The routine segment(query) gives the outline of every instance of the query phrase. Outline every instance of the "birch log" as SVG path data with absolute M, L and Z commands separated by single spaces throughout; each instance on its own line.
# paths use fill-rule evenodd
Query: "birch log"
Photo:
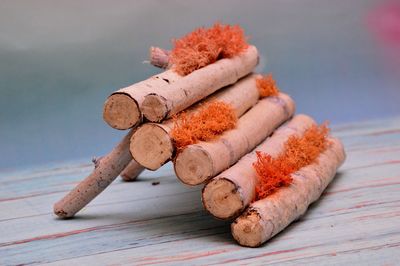
M 337 139 L 331 138 L 332 145 L 324 152 L 320 154 L 317 162 L 301 169 L 292 175 L 293 183 L 287 187 L 280 188 L 279 190 L 266 198 L 252 203 L 246 211 L 233 222 L 231 226 L 232 234 L 236 241 L 241 245 L 251 247 L 255 247 L 260 245 L 278 233 L 299 217 L 305 213 L 309 205 L 320 197 L 322 193 L 334 177 L 337 169 L 341 165 L 345 159 L 345 153 L 342 143 Z
M 173 115 L 221 88 L 234 83 L 240 78 L 251 72 L 258 63 L 258 54 L 257 50 L 254 46 L 250 46 L 247 50 L 237 56 L 227 59 L 221 59 L 214 63 L 197 70 L 185 76 L 181 76 L 172 70 L 168 70 L 143 81 L 117 91 L 110 95 L 105 103 L 103 111 L 103 119 L 112 127 L 118 129 L 127 129 L 136 126 L 141 122 L 143 118 L 142 114 L 147 113 L 147 118 L 151 121 L 158 122 L 165 118 Z M 144 104 L 145 95 L 153 95 L 147 98 L 147 104 Z
M 134 130 L 132 129 L 111 152 L 96 162 L 94 171 L 82 181 L 70 192 L 54 205 L 54 213 L 61 218 L 68 218 L 72 217 L 98 195 L 109 185 L 114 181 L 117 176 L 123 171 L 132 159 L 132 157 L 129 151 L 129 142 Z
M 175 172 L 178 178 L 184 183 L 190 185 L 198 185 L 208 180 L 235 163 L 244 155 L 249 152 L 269 135 L 280 125 L 294 114 L 295 109 L 295 105 L 292 99 L 286 94 L 281 93 L 277 96 L 268 97 L 261 100 L 238 120 L 237 127 L 222 134 L 218 139 L 208 142 L 201 142 L 185 147 L 176 157 L 174 163 Z
M 142 166 L 133 159 L 129 162 L 129 163 L 121 173 L 120 175 L 123 180 L 126 181 L 135 181 L 138 176 L 144 169 L 144 167 Z
M 171 159 L 174 155 L 175 151 L 174 143 L 171 134 L 171 132 L 174 127 L 174 122 L 171 118 L 160 123 L 146 123 L 139 127 L 133 135 L 131 139 L 130 150 L 132 155 L 135 160 L 149 170 L 156 170 Z M 262 76 L 261 75 L 251 74 L 236 83 L 213 94 L 200 103 L 192 107 L 185 112 L 189 114 L 198 111 L 202 105 L 215 101 L 219 101 L 229 104 L 234 110 L 238 118 L 250 108 L 257 103 L 260 96 L 259 91 L 256 85 L 256 79 Z
M 169 63 L 170 51 L 157 47 L 150 47 L 149 52 L 150 64 L 152 64 L 154 66 L 161 68 L 166 69 L 169 67 Z
M 141 109 L 145 117 L 150 121 L 155 122 L 159 122 L 183 110 L 221 88 L 228 85 L 233 84 L 253 70 L 258 63 L 258 52 L 255 46 L 249 46 L 245 51 L 234 57 L 230 58 L 221 59 L 214 63 L 199 69 L 173 82 L 169 82 L 169 86 L 162 89 L 156 90 L 148 93 L 143 101 Z
M 146 95 L 155 91 L 165 89 L 169 85 L 183 78 L 172 70 L 168 70 L 157 75 L 153 76 L 148 79 L 119 90 L 110 95 L 104 104 L 103 115 L 103 119 L 113 128 L 122 130 L 134 127 L 141 123 L 143 118 L 142 113 L 140 109 Z
M 257 161 L 256 151 L 260 151 L 271 155 L 273 158 L 278 156 L 283 150 L 286 142 L 290 136 L 299 136 L 303 135 L 305 131 L 313 125 L 315 125 L 315 121 L 311 117 L 301 114 L 294 117 L 276 130 L 273 135 L 265 140 L 250 153 L 244 156 L 234 165 L 221 173 L 206 184 L 202 192 L 202 201 L 205 208 L 212 215 L 219 219 L 230 219 L 235 218 L 242 213 L 247 206 L 255 199 L 255 189 L 258 179 L 252 164 Z

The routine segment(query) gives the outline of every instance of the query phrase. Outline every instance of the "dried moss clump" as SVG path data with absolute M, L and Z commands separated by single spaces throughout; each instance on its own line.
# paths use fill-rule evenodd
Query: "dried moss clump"
M 234 128 L 237 122 L 237 117 L 233 108 L 229 105 L 225 103 L 216 101 L 203 106 L 200 111 L 190 115 L 188 115 L 184 112 L 175 117 L 175 124 L 172 133 L 172 137 L 176 146 L 178 151 L 189 145 L 194 144 L 200 141 L 208 141 L 214 139 L 225 131 Z
M 273 193 L 281 187 L 290 185 L 292 182 L 291 174 L 297 171 L 301 168 L 315 162 L 320 153 L 324 151 L 328 147 L 329 143 L 327 139 L 329 129 L 326 124 L 319 126 L 313 126 L 307 130 L 303 136 L 299 137 L 295 136 L 291 136 L 285 144 L 284 151 L 278 157 L 274 158 L 265 153 L 257 152 L 257 160 L 253 165 L 256 171 L 259 181 L 256 187 L 256 200 L 262 199 Z
M 276 84 L 275 80 L 273 78 L 271 73 L 260 78 L 257 78 L 256 81 L 256 85 L 259 91 L 261 98 L 266 97 L 279 95 L 279 89 Z
M 210 28 L 199 28 L 179 39 L 173 41 L 173 49 L 170 56 L 170 62 L 173 66 L 173 68 L 179 75 L 186 75 L 196 70 L 213 63 L 222 58 L 230 58 L 245 50 L 248 46 L 247 39 L 242 28 L 237 25 L 234 26 L 217 23 Z

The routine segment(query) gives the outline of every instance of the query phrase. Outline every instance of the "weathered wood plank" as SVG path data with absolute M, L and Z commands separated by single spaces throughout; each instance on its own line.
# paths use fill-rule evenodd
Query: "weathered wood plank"
M 117 181 L 81 212 L 76 219 L 61 221 L 52 215 L 52 204 L 62 196 L 91 171 L 91 165 L 82 161 L 11 172 L 0 172 L 0 265 L 52 263 L 59 265 L 119 264 L 138 265 L 159 264 L 172 265 L 181 264 L 190 265 L 242 264 L 263 265 L 267 263 L 292 264 L 395 264 L 400 258 L 400 118 L 381 120 L 335 126 L 334 134 L 343 140 L 348 156 L 346 162 L 319 201 L 315 203 L 303 217 L 262 247 L 254 249 L 239 247 L 230 236 L 228 222 L 214 220 L 202 210 L 199 187 L 189 188 L 180 184 L 169 165 L 156 172 L 144 172 L 138 182 L 128 183 Z M 153 186 L 152 181 L 160 181 L 159 185 Z

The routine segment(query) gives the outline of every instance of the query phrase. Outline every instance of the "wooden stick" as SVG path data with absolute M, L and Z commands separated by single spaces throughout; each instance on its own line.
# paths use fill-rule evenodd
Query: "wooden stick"
M 141 123 L 143 118 L 142 113 L 140 109 L 146 95 L 154 92 L 158 90 L 162 90 L 169 86 L 170 83 L 174 83 L 178 80 L 184 78 L 171 70 L 168 70 L 157 75 L 153 76 L 148 79 L 119 90 L 109 96 L 104 105 L 103 114 L 103 118 L 111 127 L 122 130 L 134 127 Z
M 292 99 L 286 94 L 281 93 L 277 96 L 269 97 L 261 100 L 252 108 L 238 120 L 237 128 L 227 131 L 216 140 L 209 142 L 202 142 L 188 146 L 179 153 L 175 159 L 174 164 L 175 173 L 182 182 L 189 185 L 197 185 L 202 183 L 213 177 L 233 164 L 257 145 L 261 142 L 277 128 L 281 124 L 292 116 L 295 110 L 295 105 Z
M 149 51 L 150 63 L 151 64 L 154 66 L 161 68 L 166 69 L 169 67 L 169 61 L 170 51 L 158 47 L 154 47 L 152 46 Z
M 131 138 L 130 150 L 132 155 L 135 160 L 146 168 L 152 170 L 156 170 L 171 159 L 175 153 L 175 148 L 171 134 L 171 132 L 174 127 L 174 122 L 172 119 L 168 119 L 159 124 L 157 123 L 147 123 L 138 128 Z M 195 105 L 185 112 L 189 114 L 198 111 L 202 105 L 215 101 L 220 101 L 228 104 L 234 109 L 237 116 L 239 117 L 255 104 L 256 104 L 260 96 L 259 91 L 256 85 L 256 79 L 260 77 L 260 75 L 252 74 L 236 82 L 235 84 L 215 93 L 208 97 L 199 104 Z
M 98 195 L 123 171 L 132 159 L 132 157 L 129 151 L 129 141 L 134 131 L 133 128 L 111 152 L 97 161 L 95 165 L 95 168 L 91 174 L 82 181 L 71 191 L 63 198 L 54 205 L 54 213 L 61 218 L 68 218 L 72 217 Z
M 133 159 L 129 163 L 121 173 L 120 175 L 123 180 L 128 182 L 131 181 L 135 181 L 138 176 L 145 168 L 138 163 Z
M 261 151 L 269 154 L 273 157 L 278 156 L 283 150 L 285 142 L 293 135 L 298 136 L 303 135 L 305 131 L 313 125 L 315 125 L 315 121 L 311 117 L 304 115 L 296 115 L 295 117 L 277 129 L 272 136 L 265 140 L 250 153 L 244 156 L 234 165 L 221 173 L 206 184 L 202 192 L 202 201 L 206 210 L 218 219 L 230 219 L 235 218 L 242 213 L 247 206 L 255 199 L 255 189 L 258 179 L 252 164 L 257 160 L 256 151 Z
M 249 46 L 245 51 L 236 56 L 219 60 L 216 62 L 199 69 L 181 78 L 174 81 L 170 81 L 168 86 L 148 93 L 141 106 L 142 114 L 150 121 L 155 122 L 159 122 L 185 109 L 200 100 L 211 94 L 222 87 L 232 84 L 252 71 L 258 63 L 258 50 L 253 46 Z
M 110 95 L 104 104 L 103 115 L 104 120 L 112 127 L 118 129 L 126 129 L 131 128 L 137 125 L 142 121 L 143 117 L 142 113 L 150 113 L 150 118 L 153 111 L 153 103 L 144 107 L 143 103 L 145 96 L 151 94 L 159 95 L 161 97 L 156 97 L 156 102 L 159 100 L 163 101 L 164 96 L 173 100 L 168 102 L 169 106 L 161 106 L 161 110 L 157 109 L 156 113 L 162 112 L 161 118 L 151 119 L 149 120 L 158 122 L 165 118 L 167 112 L 169 117 L 182 110 L 217 90 L 223 87 L 234 83 L 240 78 L 251 72 L 258 62 L 258 54 L 257 50 L 254 46 L 250 46 L 247 50 L 239 55 L 229 59 L 222 59 L 214 63 L 197 70 L 186 76 L 181 76 L 172 70 L 168 70 L 143 81 L 121 89 Z M 167 91 L 173 95 L 165 95 Z M 153 102 L 151 96 L 148 101 Z M 178 99 L 179 105 L 174 102 Z M 175 103 L 173 107 L 169 104 Z
M 293 183 L 287 187 L 283 187 L 271 195 L 261 200 L 252 203 L 246 211 L 233 222 L 231 226 L 232 234 L 236 241 L 241 245 L 251 247 L 257 247 L 278 233 L 299 217 L 305 213 L 309 205 L 320 197 L 322 193 L 334 177 L 337 169 L 345 159 L 345 153 L 342 143 L 337 139 L 331 138 L 332 145 L 318 157 L 317 163 L 312 164 L 301 169 L 297 172 L 291 175 L 293 179 Z

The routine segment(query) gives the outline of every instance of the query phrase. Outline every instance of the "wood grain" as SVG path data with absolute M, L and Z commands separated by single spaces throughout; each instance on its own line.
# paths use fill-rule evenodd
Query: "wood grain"
M 159 264 L 164 265 L 193 265 L 242 264 L 261 265 L 278 263 L 291 265 L 316 264 L 396 265 L 400 259 L 400 118 L 349 124 L 334 127 L 334 134 L 343 141 L 348 155 L 347 160 L 320 200 L 314 204 L 303 217 L 261 247 L 253 249 L 238 246 L 230 236 L 229 223 L 213 219 L 202 210 L 199 188 L 183 187 L 173 174 L 172 166 L 168 164 L 156 172 L 143 172 L 136 182 L 128 183 L 116 181 L 72 220 L 58 220 L 52 213 L 52 204 L 91 171 L 92 165 L 79 161 L 8 172 L 0 172 L 0 265 L 37 264 L 87 265 L 95 264 L 108 265 L 112 264 L 139 265 Z M 152 185 L 157 180 L 160 185 Z

